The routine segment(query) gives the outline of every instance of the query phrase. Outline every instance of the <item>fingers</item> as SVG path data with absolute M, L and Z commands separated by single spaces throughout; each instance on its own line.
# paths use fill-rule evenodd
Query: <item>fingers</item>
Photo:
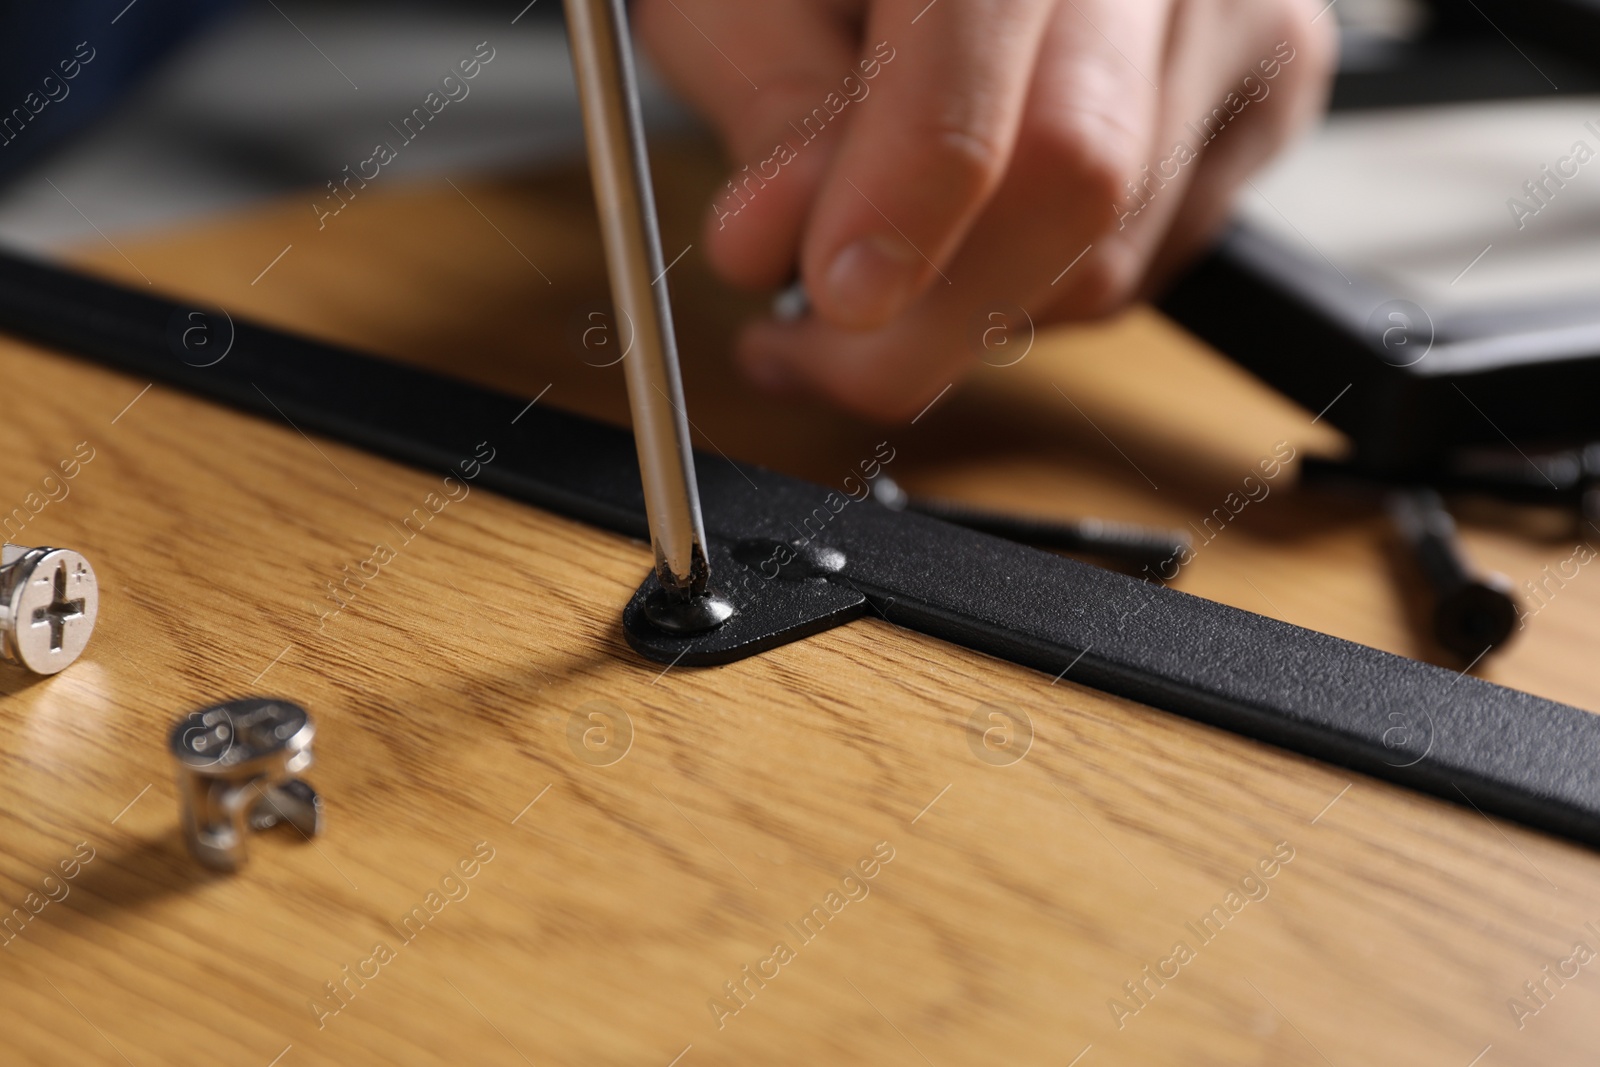
M 856 330 L 874 330 L 890 322 L 933 283 L 945 284 L 942 271 L 1006 174 L 1051 0 L 877 0 L 871 5 L 862 52 L 883 65 L 870 101 L 855 112 L 817 198 L 802 249 L 802 269 L 817 313 L 834 324 Z
M 1040 145 L 1039 167 L 1075 170 L 1082 187 L 1072 215 L 1050 227 L 1023 228 L 1024 239 L 1044 251 L 1054 245 L 1055 268 L 1047 291 L 1033 290 L 1039 311 L 1054 310 L 1054 317 L 1097 317 L 1119 306 L 1136 285 L 1149 254 L 1144 236 L 1165 228 L 1155 216 L 1171 216 L 1191 175 L 1178 168 L 1160 166 L 1172 148 L 1175 131 L 1166 105 L 1170 82 L 1165 69 L 1173 2 L 1134 5 L 1076 0 L 1058 10 L 1036 79 L 1025 128 L 1029 141 Z M 1017 195 L 1039 197 L 1050 179 L 1041 172 Z M 1077 145 L 1066 158 L 1047 150 L 1050 145 Z
M 952 284 L 935 283 L 905 313 L 877 331 L 845 330 L 816 317 L 793 326 L 762 323 L 745 334 L 738 353 L 742 364 L 759 382 L 808 388 L 858 413 L 885 420 L 913 416 L 983 353 L 976 339 L 991 312 L 1017 307 L 1034 313 L 1050 305 L 1070 282 L 1087 281 L 1102 293 L 1126 282 L 1114 270 L 1117 260 L 1097 254 L 1116 230 L 1125 183 L 1153 153 L 1158 92 L 1141 71 L 1159 72 L 1164 44 L 1165 5 L 1078 0 L 1051 21 L 1044 47 L 1063 62 L 1038 66 L 1007 174 L 946 272 Z M 1073 264 L 1087 246 L 1093 250 Z
M 756 288 L 774 288 L 792 277 L 805 222 L 840 135 L 836 122 L 795 127 L 853 72 L 856 61 L 856 38 L 839 8 L 811 0 L 764 0 L 760 5 L 723 0 L 639 0 L 634 6 L 634 23 L 667 81 L 717 127 L 732 158 L 731 176 L 714 198 L 706 222 L 706 248 L 713 267 L 729 282 Z
M 757 323 L 740 341 L 738 360 L 757 382 L 817 391 L 850 410 L 883 420 L 914 416 L 981 357 L 984 313 L 1022 308 L 1035 323 L 1104 314 L 1130 299 L 1194 252 L 1226 216 L 1238 183 L 1316 111 L 1332 56 L 1331 21 L 1317 27 L 1313 0 L 935 0 L 875 0 L 860 46 L 835 8 L 825 24 L 832 50 L 855 60 L 857 97 L 799 73 L 783 121 L 792 122 L 794 99 L 821 92 L 816 131 L 795 128 L 777 165 L 756 170 L 717 212 L 714 255 L 773 286 L 784 280 L 797 245 L 816 314 L 798 324 Z M 762 105 L 719 104 L 726 124 L 746 124 Z M 701 92 L 729 94 L 729 76 L 694 71 Z M 723 0 L 640 0 L 658 10 Z M 773 69 L 789 69 L 773 45 Z
M 1139 289 L 1142 296 L 1159 292 L 1171 277 L 1212 240 L 1231 214 L 1242 184 L 1321 112 L 1337 53 L 1336 22 L 1325 14 L 1324 0 L 1296 0 L 1279 8 L 1277 20 L 1257 18 L 1253 50 L 1247 49 L 1235 57 L 1246 72 L 1233 88 L 1251 102 L 1229 127 L 1227 135 L 1212 141 Z M 1174 38 L 1192 38 L 1200 28 L 1191 23 L 1174 26 Z M 1176 54 L 1192 54 L 1195 49 L 1179 46 Z M 1256 195 L 1246 186 L 1242 195 Z

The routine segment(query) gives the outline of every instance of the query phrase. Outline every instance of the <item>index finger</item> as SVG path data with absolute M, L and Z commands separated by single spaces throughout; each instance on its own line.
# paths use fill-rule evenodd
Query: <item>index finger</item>
M 835 158 L 813 211 L 802 251 L 805 278 L 820 315 L 851 329 L 873 329 L 889 322 L 940 276 L 1001 181 L 1013 151 L 1052 0 L 877 0 L 870 9 L 864 51 L 886 67 L 875 89 L 875 100 L 858 111 Z

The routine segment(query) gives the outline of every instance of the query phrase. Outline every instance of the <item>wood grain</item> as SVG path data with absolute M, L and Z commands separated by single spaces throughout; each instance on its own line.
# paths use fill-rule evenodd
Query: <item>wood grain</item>
M 82 549 L 103 581 L 101 626 L 82 662 L 45 682 L 6 673 L 0 735 L 0 902 L 32 914 L 0 951 L 0 1045 L 5 1063 L 206 1064 L 1112 1064 L 1560 1064 L 1593 1058 L 1600 978 L 1585 966 L 1518 1025 L 1507 1002 L 1600 933 L 1600 862 L 1589 850 L 868 620 L 724 669 L 663 671 L 627 651 L 616 619 L 650 562 L 647 547 L 473 490 L 405 541 L 395 528 L 442 479 L 9 340 L 0 351 L 9 400 L 0 456 L 0 506 L 20 505 L 82 441 L 95 455 L 26 525 L 21 539 Z M 887 437 L 908 487 L 1044 514 L 1093 514 L 1182 525 L 1207 515 L 1277 441 L 1331 452 L 1342 441 L 1143 310 L 1107 326 L 1043 334 L 1021 364 L 981 370 L 913 426 L 876 427 L 746 393 L 722 355 L 749 302 L 715 286 L 700 260 L 696 227 L 716 162 L 694 145 L 659 162 L 668 252 L 696 245 L 672 272 L 701 447 L 829 481 Z M 300 200 L 178 233 L 121 236 L 80 256 L 94 270 L 480 380 L 615 421 L 625 412 L 620 374 L 586 364 L 571 328 L 605 288 L 584 177 L 563 173 L 370 190 L 321 232 Z M 1294 493 L 1285 479 L 1201 550 L 1179 587 L 1409 655 L 1438 655 L 1414 635 L 1371 504 Z M 165 735 L 176 714 L 201 703 L 261 691 L 302 702 L 319 722 L 312 780 L 328 799 L 328 833 L 308 844 L 286 831 L 256 835 L 243 873 L 211 876 L 183 853 Z M 1585 572 L 1557 592 L 1514 647 L 1479 672 L 1557 699 L 1600 708 L 1592 661 L 1600 583 Z M 1485 512 L 1467 530 L 1473 553 L 1520 582 L 1572 554 L 1577 531 Z M 1026 723 L 1008 750 L 979 759 L 972 722 L 1001 703 Z M 381 542 L 397 555 L 334 616 L 324 593 Z M 1190 957 L 1161 985 L 1145 977 L 1183 941 Z M 1226 919 L 1208 942 L 1191 928 L 1217 905 Z M 808 941 L 797 927 L 817 907 L 827 923 Z M 401 919 L 420 906 L 428 919 L 408 942 Z

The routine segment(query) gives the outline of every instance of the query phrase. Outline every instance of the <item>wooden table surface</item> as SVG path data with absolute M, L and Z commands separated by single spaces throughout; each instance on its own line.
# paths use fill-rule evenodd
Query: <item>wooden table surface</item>
M 103 583 L 99 629 L 80 663 L 46 681 L 5 673 L 0 731 L 0 901 L 12 911 L 0 959 L 0 1062 L 51 1064 L 889 1064 L 1411 1064 L 1449 1066 L 1593 1062 L 1600 1020 L 1600 856 L 1455 806 L 868 620 L 721 670 L 661 670 L 626 649 L 617 616 L 650 564 L 648 547 L 478 491 L 450 503 L 337 615 L 323 593 L 442 485 L 440 477 L 8 339 L 0 344 L 8 413 L 0 433 L 0 511 L 27 508 L 21 541 L 83 550 Z M 1053 516 L 1083 514 L 1183 525 L 1209 514 L 1275 444 L 1334 453 L 1342 439 L 1143 310 L 1107 326 L 1043 334 L 1019 364 L 981 369 L 913 425 L 878 426 L 748 393 L 726 369 L 728 334 L 753 305 L 712 283 L 698 249 L 699 206 L 719 177 L 709 152 L 691 145 L 658 158 L 668 254 L 695 243 L 673 272 L 691 411 L 701 447 L 831 482 L 888 439 L 894 475 L 910 488 Z M 562 173 L 369 188 L 319 232 L 307 196 L 177 233 L 119 235 L 77 257 L 96 272 L 441 369 L 614 421 L 626 413 L 620 371 L 584 362 L 582 315 L 606 291 L 585 176 Z M 1370 504 L 1295 492 L 1287 475 L 1199 552 L 1180 588 L 1404 654 L 1436 658 L 1405 609 L 1381 519 Z M 208 874 L 184 853 L 165 735 L 179 712 L 253 692 L 300 701 L 318 721 L 312 781 L 327 799 L 327 833 L 308 844 L 286 830 L 256 835 L 237 876 Z M 1599 709 L 1600 580 L 1583 574 L 1555 592 L 1513 648 L 1476 668 L 1489 679 Z M 1472 553 L 1519 583 L 1572 556 L 1582 536 L 1561 515 L 1468 514 Z M 978 759 L 969 720 L 994 702 L 1020 709 L 1013 748 Z M 76 452 L 88 456 L 70 481 L 45 479 Z

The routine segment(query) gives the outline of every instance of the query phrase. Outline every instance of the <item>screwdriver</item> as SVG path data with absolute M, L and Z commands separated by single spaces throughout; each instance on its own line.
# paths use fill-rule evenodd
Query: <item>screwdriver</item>
M 693 633 L 718 627 L 734 613 L 730 604 L 710 592 L 710 570 L 677 353 L 624 0 L 565 0 L 568 34 L 585 127 L 589 162 L 616 315 L 632 329 L 632 349 L 623 364 L 659 587 L 645 602 L 645 615 L 660 628 L 676 633 Z

